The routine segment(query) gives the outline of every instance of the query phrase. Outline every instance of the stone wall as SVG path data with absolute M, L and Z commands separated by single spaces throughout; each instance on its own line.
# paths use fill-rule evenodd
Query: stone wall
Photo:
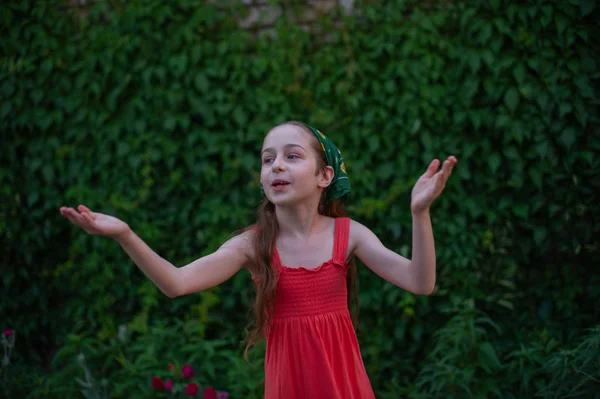
M 344 12 L 348 13 L 352 11 L 355 1 L 351 0 L 279 0 L 275 1 L 263 0 L 208 0 L 215 4 L 225 12 L 232 13 L 242 28 L 247 29 L 257 35 L 272 33 L 275 25 L 278 21 L 283 20 L 287 23 L 294 23 L 306 29 L 310 28 L 312 22 L 321 15 L 325 13 Z M 69 10 L 79 19 L 87 17 L 90 6 L 94 3 L 107 0 L 67 0 Z

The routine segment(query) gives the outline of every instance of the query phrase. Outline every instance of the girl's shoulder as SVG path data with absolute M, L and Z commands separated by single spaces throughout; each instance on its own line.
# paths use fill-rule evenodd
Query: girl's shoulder
M 251 226 L 237 233 L 232 237 L 222 244 L 220 248 L 229 249 L 234 249 L 242 253 L 246 260 L 244 268 L 250 268 L 255 258 L 254 241 L 256 235 L 257 229 Z
M 360 242 L 367 240 L 368 241 L 369 237 L 373 234 L 369 228 L 359 222 L 349 218 L 350 219 L 349 228 L 348 242 L 349 252 L 354 253 Z

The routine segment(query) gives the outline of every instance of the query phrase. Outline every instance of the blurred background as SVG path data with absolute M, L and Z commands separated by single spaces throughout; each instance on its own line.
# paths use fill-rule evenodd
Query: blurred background
M 1 324 L 4 353 L 0 378 L 3 398 L 106 398 L 189 397 L 185 387 L 196 383 L 201 397 L 208 386 L 233 398 L 262 398 L 264 343 L 250 353 L 251 366 L 243 360 L 243 338 L 254 293 L 250 275 L 245 270 L 214 289 L 173 299 L 164 296 L 112 239 L 88 235 L 60 216 L 59 207 L 80 205 L 121 218 L 157 253 L 178 267 L 216 250 L 235 231 L 253 222 L 259 199 L 259 153 L 265 133 L 276 124 L 292 119 L 308 122 L 329 136 L 342 151 L 353 186 L 349 215 L 370 227 L 388 248 L 410 258 L 412 247 L 410 190 L 432 159 L 456 155 L 459 164 L 431 211 L 437 254 L 437 288 L 430 297 L 416 296 L 391 285 L 359 263 L 360 321 L 358 336 L 365 364 L 377 398 L 600 398 L 599 160 L 600 141 L 599 98 L 600 13 L 596 1 L 221 1 L 93 1 L 4 1 L 0 7 L 0 176 Z M 174 381 L 172 392 L 159 391 L 153 377 Z M 190 364 L 194 378 L 183 378 L 181 368 Z

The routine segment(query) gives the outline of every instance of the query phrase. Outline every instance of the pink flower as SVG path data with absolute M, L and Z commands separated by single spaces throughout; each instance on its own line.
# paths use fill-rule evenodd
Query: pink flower
M 190 396 L 195 397 L 197 394 L 199 390 L 197 384 L 193 383 L 189 383 L 185 388 L 185 392 Z
M 228 399 L 229 397 L 229 392 L 223 391 L 217 393 L 217 399 Z
M 209 386 L 203 391 L 203 395 L 204 399 L 217 399 L 217 394 L 216 390 L 212 387 Z
M 165 392 L 166 391 L 171 391 L 173 386 L 173 381 L 169 380 L 167 380 L 164 385 Z
M 11 335 L 12 335 L 13 331 L 12 329 L 5 329 L 3 333 L 5 337 L 6 335 L 7 337 Z
M 194 372 L 192 366 L 188 364 L 185 364 L 182 368 L 182 374 L 184 378 L 189 379 L 194 377 Z
M 151 380 L 151 387 L 156 390 L 164 390 L 164 385 L 162 380 L 160 377 L 154 376 Z

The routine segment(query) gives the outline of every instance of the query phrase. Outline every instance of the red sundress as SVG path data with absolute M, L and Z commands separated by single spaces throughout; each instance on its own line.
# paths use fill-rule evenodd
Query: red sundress
M 369 399 L 375 397 L 363 363 L 355 331 L 353 327 L 347 303 L 346 275 L 349 266 L 346 261 L 350 222 L 349 218 L 336 218 L 333 258 L 316 268 L 282 266 L 276 247 L 271 260 L 279 274 L 273 319 L 266 338 L 265 373 L 265 399 Z

